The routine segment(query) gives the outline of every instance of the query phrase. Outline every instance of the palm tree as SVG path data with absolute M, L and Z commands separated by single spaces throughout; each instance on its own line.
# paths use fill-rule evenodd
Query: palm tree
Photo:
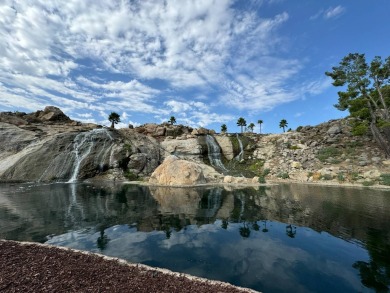
M 284 119 L 283 118 L 280 122 L 279 127 L 282 128 L 283 128 L 283 132 L 285 132 L 285 128 L 288 126 L 288 122 Z
M 114 125 L 119 123 L 120 121 L 121 123 L 120 116 L 120 115 L 115 112 L 111 112 L 111 113 L 108 118 L 108 119 L 111 123 L 111 128 L 115 128 L 115 126 Z
M 261 126 L 263 122 L 264 121 L 260 119 L 256 122 L 259 124 L 260 132 L 259 132 L 261 135 Z
M 227 128 L 226 124 L 222 124 L 221 127 L 221 132 L 225 133 L 226 131 L 227 133 Z
M 237 122 L 237 126 L 240 126 L 241 128 L 241 134 L 243 131 L 243 126 L 246 126 L 246 120 L 244 118 L 240 117 Z
M 252 132 L 253 132 L 255 125 L 254 123 L 250 123 L 248 127 L 248 129 Z
M 168 122 L 172 125 L 176 123 L 176 120 L 174 116 L 171 116 L 169 121 Z

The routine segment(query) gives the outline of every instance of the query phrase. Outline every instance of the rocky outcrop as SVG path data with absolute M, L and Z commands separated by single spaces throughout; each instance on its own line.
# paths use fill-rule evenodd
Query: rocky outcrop
M 184 139 L 178 139 L 168 138 L 161 142 L 161 146 L 164 152 L 163 154 L 164 158 L 169 156 L 174 155 L 180 158 L 197 162 L 203 162 L 202 147 L 197 138 L 195 137 L 191 137 Z
M 149 183 L 159 185 L 176 186 L 197 185 L 209 183 L 218 182 L 222 179 L 222 175 L 217 172 L 211 167 L 207 165 L 201 163 L 197 163 L 185 160 L 180 159 L 175 156 L 168 156 L 164 161 L 152 174 L 149 180 Z
M 0 181 L 65 181 L 92 178 L 112 180 L 117 179 L 136 180 L 140 178 L 148 178 L 165 159 L 174 154 L 180 160 L 181 168 L 187 172 L 181 172 L 167 167 L 168 174 L 153 175 L 151 180 L 156 184 L 181 185 L 223 182 L 230 184 L 251 184 L 266 179 L 292 179 L 300 181 L 332 181 L 371 184 L 381 183 L 384 175 L 390 178 L 390 162 L 376 145 L 370 136 L 351 136 L 351 119 L 334 120 L 315 126 L 298 127 L 298 131 L 293 131 L 280 134 L 262 135 L 247 133 L 241 135 L 229 134 L 218 135 L 204 128 L 195 129 L 181 125 L 159 124 L 145 124 L 139 127 L 122 129 L 109 129 L 93 124 L 84 124 L 71 120 L 58 108 L 49 106 L 42 111 L 28 114 L 19 112 L 0 112 Z M 218 165 L 226 177 L 218 173 L 211 166 L 218 156 Z M 209 145 L 212 139 L 213 147 Z
M 227 160 L 232 160 L 234 157 L 234 152 L 233 145 L 231 140 L 228 136 L 218 135 L 220 136 L 215 136 L 215 138 L 221 149 L 222 153 Z

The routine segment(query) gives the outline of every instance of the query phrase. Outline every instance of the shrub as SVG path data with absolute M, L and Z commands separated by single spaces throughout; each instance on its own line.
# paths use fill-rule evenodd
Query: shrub
M 390 186 L 390 175 L 389 173 L 385 174 L 387 173 L 383 174 L 382 173 L 380 177 L 381 179 L 381 184 L 385 185 Z
M 366 181 L 362 182 L 362 185 L 365 186 L 371 186 L 375 184 L 375 182 L 373 181 Z
M 327 159 L 339 156 L 341 155 L 341 151 L 338 149 L 334 147 L 327 147 L 320 150 L 319 151 L 317 155 L 317 157 L 321 162 L 325 162 Z
M 300 132 L 302 130 L 303 126 L 298 126 L 296 130 L 298 132 Z
M 134 181 L 138 179 L 138 176 L 132 172 L 131 171 L 127 171 L 124 175 L 128 180 L 133 181 Z
M 364 124 L 359 124 L 355 125 L 352 129 L 352 131 L 351 131 L 354 136 L 361 136 L 365 135 L 368 131 L 368 126 Z
M 278 174 L 277 177 L 283 179 L 288 179 L 289 178 L 289 174 L 286 172 L 282 172 Z
M 263 170 L 263 176 L 267 176 L 270 172 L 271 170 L 268 168 L 267 168 Z
M 332 180 L 333 178 L 333 176 L 329 174 L 325 174 L 321 176 L 321 179 L 326 180 Z
M 265 177 L 263 176 L 259 176 L 258 182 L 262 184 L 266 183 Z
M 339 174 L 338 172 L 337 179 L 339 182 L 344 182 L 345 180 L 344 174 L 340 172 Z

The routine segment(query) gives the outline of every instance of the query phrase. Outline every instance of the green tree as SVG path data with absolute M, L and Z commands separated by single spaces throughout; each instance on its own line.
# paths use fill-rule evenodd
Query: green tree
M 227 133 L 227 128 L 226 124 L 222 124 L 221 127 L 221 132 L 225 133 L 226 131 Z
M 260 127 L 259 132 L 261 135 L 261 125 L 263 124 L 263 120 L 259 119 L 257 122 L 259 125 L 259 129 Z
M 237 126 L 240 126 L 241 128 L 241 134 L 243 131 L 243 127 L 247 125 L 246 122 L 246 120 L 244 118 L 240 117 L 237 122 Z
M 248 129 L 252 132 L 253 132 L 255 125 L 254 123 L 250 123 L 248 126 Z
M 171 116 L 169 121 L 168 121 L 171 125 L 176 124 L 176 120 L 174 116 Z
M 353 132 L 356 134 L 362 134 L 369 129 L 377 143 L 384 151 L 387 156 L 390 156 L 390 116 L 389 112 L 390 96 L 390 57 L 387 57 L 384 62 L 378 55 L 368 65 L 364 54 L 354 53 L 350 53 L 342 59 L 338 66 L 332 67 L 332 71 L 324 73 L 333 79 L 333 85 L 337 87 L 347 86 L 345 91 L 338 92 L 339 97 L 338 104 L 335 105 L 336 108 L 343 111 L 348 110 L 351 116 L 357 118 L 355 123 Z
M 111 128 L 115 128 L 115 124 L 119 124 L 117 123 L 121 122 L 120 117 L 120 115 L 115 112 L 111 112 L 111 113 L 108 118 L 108 119 L 111 123 Z
M 279 124 L 279 127 L 282 128 L 283 128 L 283 132 L 285 132 L 285 128 L 288 126 L 288 123 L 286 119 L 282 119 Z

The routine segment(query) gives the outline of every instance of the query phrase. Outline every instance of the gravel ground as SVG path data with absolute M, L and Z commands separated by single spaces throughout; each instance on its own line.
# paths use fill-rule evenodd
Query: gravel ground
M 124 261 L 100 255 L 40 244 L 0 240 L 0 292 L 192 292 L 256 292 L 248 289 L 236 287 L 226 283 L 212 281 L 142 265 L 131 264 Z

